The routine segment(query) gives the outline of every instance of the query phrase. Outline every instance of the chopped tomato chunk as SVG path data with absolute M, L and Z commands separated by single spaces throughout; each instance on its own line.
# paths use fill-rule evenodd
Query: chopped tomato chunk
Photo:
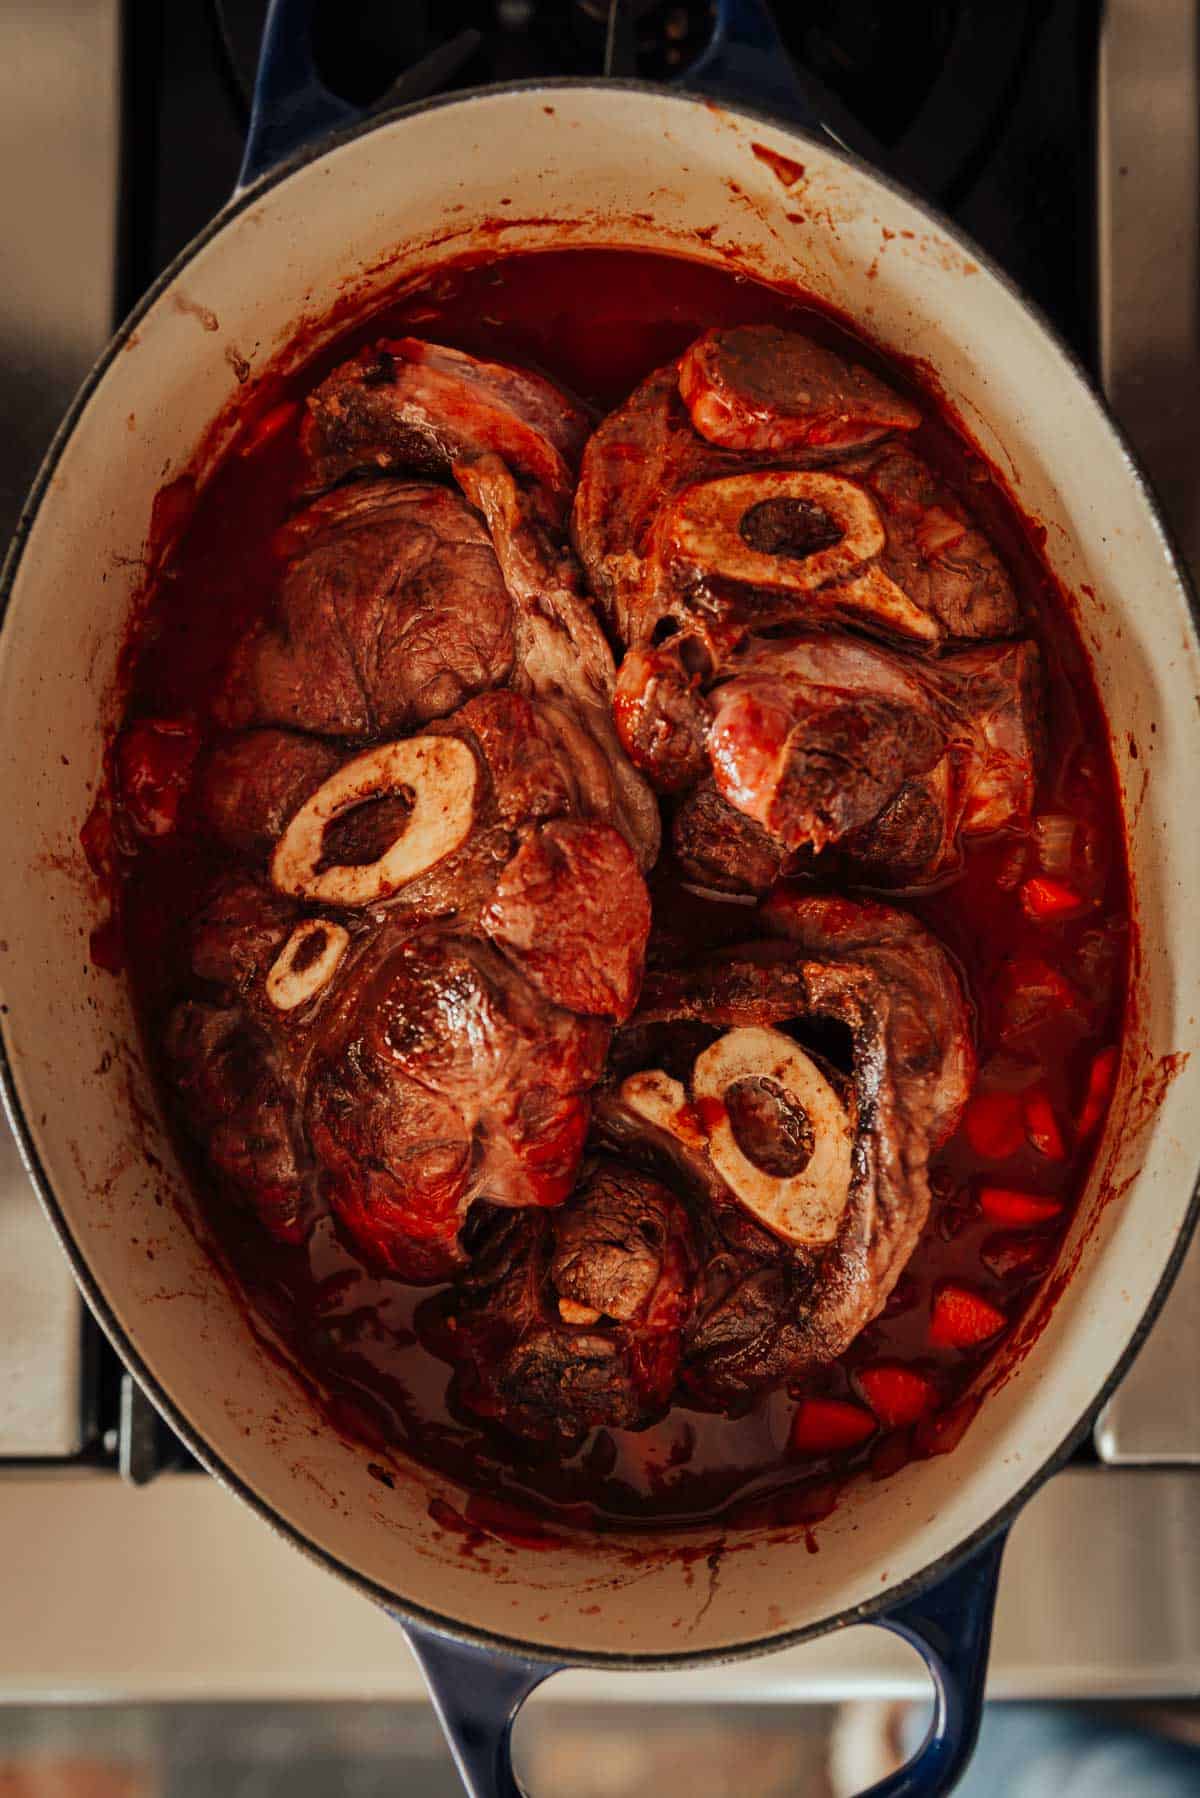
M 1001 1091 L 977 1093 L 969 1103 L 964 1118 L 964 1128 L 969 1143 L 977 1153 L 993 1160 L 1003 1160 L 1016 1153 L 1025 1143 L 1025 1127 L 1020 1099 L 1017 1094 Z
M 881 1363 L 860 1370 L 857 1375 L 858 1384 L 880 1423 L 886 1428 L 898 1428 L 914 1423 L 931 1409 L 937 1397 L 933 1383 L 917 1371 L 897 1364 Z
M 1054 922 L 1079 914 L 1089 902 L 1067 883 L 1040 874 L 1026 880 L 1021 887 L 1022 905 L 1028 916 L 1036 921 Z
M 1089 1074 L 1088 1084 L 1077 1127 L 1077 1140 L 1081 1142 L 1093 1133 L 1102 1120 L 1114 1086 L 1119 1058 L 1119 1049 L 1114 1045 L 1099 1052 L 1093 1061 Z
M 1022 1102 L 1026 1134 L 1036 1150 L 1049 1159 L 1060 1161 L 1065 1160 L 1067 1155 L 1066 1145 L 1049 1097 L 1041 1087 L 1035 1087 L 1024 1093 Z
M 980 1207 L 984 1214 L 996 1221 L 1011 1227 L 1019 1228 L 1046 1222 L 1060 1215 L 1063 1208 L 1061 1202 L 1056 1199 L 1005 1188 L 987 1186 L 980 1191 Z
M 930 1340 L 935 1346 L 965 1348 L 976 1346 L 997 1334 L 1007 1323 L 1004 1313 L 972 1289 L 952 1282 L 947 1282 L 936 1292 L 931 1311 Z
M 790 1436 L 791 1449 L 797 1454 L 809 1456 L 827 1455 L 858 1446 L 874 1433 L 877 1427 L 876 1417 L 858 1405 L 844 1401 L 817 1397 L 802 1398 L 794 1415 Z

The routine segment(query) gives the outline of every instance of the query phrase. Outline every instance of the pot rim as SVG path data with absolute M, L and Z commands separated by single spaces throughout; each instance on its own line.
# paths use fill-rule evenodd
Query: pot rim
M 175 1433 L 209 1474 L 291 1545 L 403 1622 L 410 1621 L 460 1643 L 565 1667 L 628 1671 L 672 1670 L 720 1665 L 775 1653 L 851 1625 L 885 1621 L 888 1613 L 937 1584 L 994 1535 L 1008 1528 L 1029 1499 L 1067 1460 L 1124 1376 L 1163 1306 L 1200 1217 L 1200 1165 L 1187 1210 L 1152 1294 L 1111 1374 L 1058 1445 L 1012 1496 L 968 1536 L 912 1576 L 841 1612 L 811 1623 L 717 1649 L 660 1654 L 578 1652 L 481 1629 L 405 1600 L 326 1550 L 289 1522 L 227 1465 L 221 1453 L 182 1415 L 113 1313 L 59 1205 L 16 1091 L 7 1042 L 0 1031 L 0 1096 L 28 1174 L 93 1315 L 122 1362 Z M 122 321 L 85 379 L 51 442 L 18 519 L 0 576 L 0 633 L 5 624 L 30 532 L 67 443 L 95 390 L 142 320 L 194 259 L 233 219 L 304 167 L 376 130 L 441 108 L 507 95 L 620 90 L 675 105 L 712 107 L 710 97 L 645 81 L 561 77 L 480 86 L 439 95 L 370 116 L 301 146 L 245 188 L 237 188 L 221 211 L 175 256 Z M 1043 311 L 995 261 L 937 207 L 836 144 L 754 105 L 721 102 L 720 111 L 777 130 L 863 176 L 911 206 L 988 272 L 1044 333 L 1094 404 L 1153 520 L 1162 552 L 1183 593 L 1192 643 L 1200 653 L 1200 600 L 1171 528 L 1135 452 L 1085 366 Z

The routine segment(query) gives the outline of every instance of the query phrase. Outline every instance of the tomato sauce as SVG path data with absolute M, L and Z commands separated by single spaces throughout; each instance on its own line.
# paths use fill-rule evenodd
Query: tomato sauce
M 130 719 L 173 719 L 180 730 L 172 749 L 180 769 L 210 727 L 209 702 L 233 643 L 269 603 L 278 569 L 271 541 L 303 486 L 297 436 L 303 394 L 334 364 L 376 336 L 412 334 L 544 371 L 602 414 L 712 324 L 788 323 L 880 370 L 925 410 L 916 446 L 959 491 L 1003 554 L 1048 667 L 1048 751 L 1032 829 L 968 845 L 962 871 L 937 890 L 903 898 L 958 958 L 974 1008 L 980 1080 L 962 1127 L 936 1158 L 929 1226 L 884 1311 L 838 1361 L 734 1420 L 678 1408 L 643 1433 L 596 1430 L 571 1458 L 507 1440 L 446 1413 L 447 1366 L 423 1349 L 413 1322 L 427 1293 L 369 1273 L 324 1218 L 303 1247 L 283 1247 L 209 1189 L 186 1142 L 179 1148 L 247 1301 L 307 1369 L 330 1424 L 381 1454 L 408 1454 L 487 1494 L 492 1505 L 536 1508 L 560 1524 L 612 1527 L 814 1521 L 832 1506 L 840 1479 L 861 1468 L 881 1478 L 913 1456 L 952 1449 L 972 1417 L 986 1364 L 1016 1324 L 1058 1252 L 1099 1134 L 1121 1028 L 1130 925 L 1124 843 L 1105 725 L 1067 603 L 1040 556 L 1038 527 L 1022 517 L 1004 484 L 920 382 L 920 370 L 886 363 L 839 318 L 804 298 L 715 267 L 641 252 L 567 250 L 459 263 L 343 334 L 300 370 L 249 392 L 238 437 L 195 499 L 185 484 L 168 493 L 172 540 L 129 649 Z M 191 828 L 183 773 L 169 792 L 167 825 L 118 826 L 123 952 L 152 1059 L 186 964 L 185 923 L 216 864 L 213 849 Z M 752 907 L 703 901 L 678 891 L 669 867 L 655 874 L 655 910 L 700 943 L 744 940 L 755 935 Z

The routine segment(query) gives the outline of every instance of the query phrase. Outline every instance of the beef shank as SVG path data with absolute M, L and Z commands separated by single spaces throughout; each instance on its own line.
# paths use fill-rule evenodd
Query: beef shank
M 970 1089 L 974 1066 L 967 1006 L 950 957 L 910 915 L 879 904 L 810 897 L 781 888 L 761 909 L 771 936 L 647 978 L 637 1015 L 613 1042 L 610 1072 L 596 1106 L 596 1134 L 611 1150 L 674 1180 L 688 1199 L 699 1271 L 692 1314 L 684 1338 L 680 1388 L 696 1403 L 723 1410 L 743 1409 L 762 1391 L 840 1354 L 884 1305 L 915 1246 L 929 1213 L 929 1155 L 954 1131 Z
M 682 1339 L 692 1311 L 695 1272 L 689 1212 L 666 1184 L 616 1159 L 603 1158 L 592 1165 L 567 1203 L 554 1211 L 507 1213 L 481 1207 L 471 1226 L 471 1262 L 467 1271 L 424 1319 L 425 1340 L 455 1366 L 449 1395 L 453 1409 L 498 1423 L 512 1433 L 570 1449 L 593 1427 L 637 1429 L 656 1421 L 670 1405 L 678 1377 Z
M 729 890 L 763 891 L 783 869 L 834 847 L 838 866 L 878 880 L 915 884 L 942 877 L 957 861 L 960 840 L 1030 823 L 1043 736 L 1039 654 L 1030 641 L 980 647 L 926 663 L 850 639 L 829 636 L 748 641 L 706 695 L 675 683 L 669 704 L 677 711 L 689 703 L 694 737 L 704 750 L 697 783 L 676 808 L 673 843 L 682 866 L 699 883 Z M 648 707 L 662 709 L 659 691 L 672 677 L 660 662 L 642 684 Z
M 274 1169 L 265 1200 L 253 1162 L 208 1159 L 280 1234 L 295 1235 L 324 1201 L 374 1264 L 416 1280 L 442 1277 L 459 1263 L 458 1231 L 476 1196 L 501 1205 L 558 1205 L 571 1190 L 587 1131 L 589 1090 L 599 1076 L 612 1023 L 629 1014 L 637 995 L 649 922 L 649 903 L 633 852 L 612 820 L 618 810 L 608 766 L 574 759 L 574 724 L 523 695 L 505 690 L 481 695 L 419 735 L 373 746 L 327 770 L 328 745 L 282 732 L 252 733 L 212 753 L 199 782 L 207 825 L 248 870 L 203 905 L 190 931 L 192 971 L 202 990 L 179 1005 L 168 1049 L 187 1122 L 207 1147 L 217 1117 L 251 1143 L 259 1138 L 258 1110 L 271 1112 L 270 1136 L 292 1145 L 289 1176 Z M 211 1071 L 200 1066 L 215 1031 L 224 1046 Z
M 749 631 L 846 623 L 888 640 L 925 646 L 1010 635 L 1018 619 L 1015 594 L 995 551 L 955 496 L 915 452 L 893 435 L 919 424 L 918 413 L 875 378 L 794 333 L 754 325 L 704 337 L 678 362 L 656 372 L 600 425 L 585 449 L 571 523 L 576 549 L 613 629 L 628 649 L 653 644 L 667 628 L 694 637 L 714 667 Z

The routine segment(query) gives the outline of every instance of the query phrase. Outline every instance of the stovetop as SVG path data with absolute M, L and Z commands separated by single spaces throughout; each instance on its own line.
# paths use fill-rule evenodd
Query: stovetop
M 1193 9 L 1160 0 L 1013 0 L 1002 9 L 985 0 L 779 0 L 773 16 L 808 101 L 837 140 L 946 209 L 1028 291 L 1110 392 L 1146 456 L 1200 569 L 1200 458 L 1193 410 L 1197 353 L 1197 61 Z M 24 258 L 0 283 L 0 366 L 15 386 L 0 452 L 0 528 L 10 528 L 42 447 L 110 326 L 223 203 L 237 181 L 264 0 L 46 0 L 1 28 L 15 53 L 0 57 L 0 135 L 11 135 L 5 167 L 36 167 L 35 183 L 0 183 L 0 244 L 22 242 Z M 143 1481 L 164 1468 L 192 1466 L 84 1316 L 68 1272 L 0 1124 L 0 1461 L 81 1462 Z M 315 0 L 316 57 L 326 84 L 358 104 L 385 104 L 397 80 L 436 66 L 448 88 L 549 74 L 597 75 L 605 64 L 605 0 Z M 1194 1363 L 1200 1258 L 1194 1254 L 1146 1353 L 1104 1418 L 1096 1441 L 1105 1460 L 1200 1461 L 1200 1397 L 1190 1412 L 1176 1382 L 1158 1379 L 1154 1362 Z M 648 79 L 687 79 L 713 33 L 711 1 L 625 0 L 633 22 L 621 67 Z
M 1095 362 L 1094 103 L 1100 0 L 917 0 L 778 0 L 769 10 L 811 107 L 844 145 L 949 211 L 1033 295 L 1088 364 Z M 126 111 L 129 129 L 121 299 L 126 307 L 225 201 L 237 177 L 266 0 L 127 0 L 129 54 Z M 605 0 L 314 0 L 315 62 L 327 85 L 358 105 L 383 104 L 398 78 L 450 44 L 454 71 L 436 90 L 548 75 L 597 76 L 605 65 Z M 700 62 L 713 30 L 713 0 L 625 0 L 636 17 L 636 60 L 626 67 L 646 80 L 683 80 Z

